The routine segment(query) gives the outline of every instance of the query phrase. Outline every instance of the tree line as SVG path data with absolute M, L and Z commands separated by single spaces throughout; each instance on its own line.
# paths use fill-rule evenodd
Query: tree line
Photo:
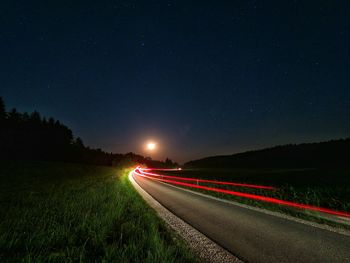
M 52 161 L 75 162 L 98 165 L 115 166 L 126 166 L 136 164 L 143 164 L 154 167 L 170 167 L 178 165 L 167 158 L 164 162 L 153 160 L 134 153 L 120 154 L 108 153 L 99 149 L 92 149 L 84 145 L 82 139 L 78 137 L 74 137 L 72 130 L 58 120 L 51 117 L 49 118 L 42 117 L 40 113 L 36 111 L 29 113 L 20 113 L 14 108 L 7 112 L 3 99 L 0 96 L 0 160 L 19 160 Z
M 340 139 L 323 142 L 313 143 L 293 144 L 278 146 L 275 147 L 223 156 L 214 156 L 192 161 L 185 164 L 185 167 L 200 168 L 339 168 L 350 167 L 350 139 Z

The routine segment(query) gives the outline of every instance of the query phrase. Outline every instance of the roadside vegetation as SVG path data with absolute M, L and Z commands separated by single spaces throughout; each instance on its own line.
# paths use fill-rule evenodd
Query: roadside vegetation
M 350 212 L 350 169 L 347 168 L 339 169 L 245 169 L 186 169 L 179 172 L 163 172 L 172 175 L 222 181 L 229 181 L 243 183 L 257 184 L 276 187 L 276 190 L 255 189 L 243 187 L 209 184 L 211 183 L 197 183 L 201 185 L 220 188 L 229 190 L 256 194 L 309 205 L 319 206 L 336 210 Z M 191 188 L 191 189 L 222 198 L 236 201 L 246 204 L 286 213 L 294 216 L 334 225 L 328 218 L 316 212 L 311 212 L 282 206 L 221 193 L 214 192 Z
M 34 162 L 9 162 L 0 162 L 0 262 L 154 262 L 193 262 L 194 259 L 181 240 L 170 231 L 134 190 L 127 177 L 128 170 L 109 167 L 62 163 Z

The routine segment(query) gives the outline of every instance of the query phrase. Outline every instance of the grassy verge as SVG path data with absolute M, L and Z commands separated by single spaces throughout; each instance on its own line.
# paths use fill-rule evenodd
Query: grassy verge
M 163 223 L 135 192 L 127 178 L 127 170 L 74 164 L 52 163 L 30 163 L 0 162 L 0 262 L 7 262 L 151 262 L 194 262 L 193 258 L 182 242 L 167 229 Z
M 303 169 L 286 170 L 280 169 L 240 169 L 222 170 L 194 169 L 192 170 L 184 170 L 180 172 L 164 172 L 170 175 L 175 175 L 187 177 L 244 183 L 258 184 L 272 186 L 276 187 L 276 190 L 249 189 L 241 187 L 217 185 L 206 183 L 197 183 L 200 185 L 215 187 L 236 191 L 261 195 L 294 202 L 324 207 L 336 210 L 350 212 L 350 169 L 331 170 Z M 327 224 L 334 226 L 340 226 L 349 229 L 349 226 L 339 224 L 332 221 L 316 212 L 311 212 L 268 203 L 225 194 L 197 189 L 191 189 L 221 198 L 233 200 L 242 203 L 275 211 L 281 212 L 301 218 Z

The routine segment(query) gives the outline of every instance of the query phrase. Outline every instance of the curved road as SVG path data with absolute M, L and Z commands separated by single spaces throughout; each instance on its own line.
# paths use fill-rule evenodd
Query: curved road
M 189 224 L 244 261 L 250 262 L 350 262 L 350 236 L 279 217 L 254 210 L 194 193 L 170 185 L 134 175 L 135 181 L 146 191 L 165 207 Z

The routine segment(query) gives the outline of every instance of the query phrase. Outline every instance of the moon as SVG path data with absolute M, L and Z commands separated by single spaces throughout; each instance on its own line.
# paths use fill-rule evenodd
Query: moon
M 148 142 L 150 143 L 147 143 L 147 150 L 152 151 L 154 151 L 156 148 L 156 143 L 152 142 Z

